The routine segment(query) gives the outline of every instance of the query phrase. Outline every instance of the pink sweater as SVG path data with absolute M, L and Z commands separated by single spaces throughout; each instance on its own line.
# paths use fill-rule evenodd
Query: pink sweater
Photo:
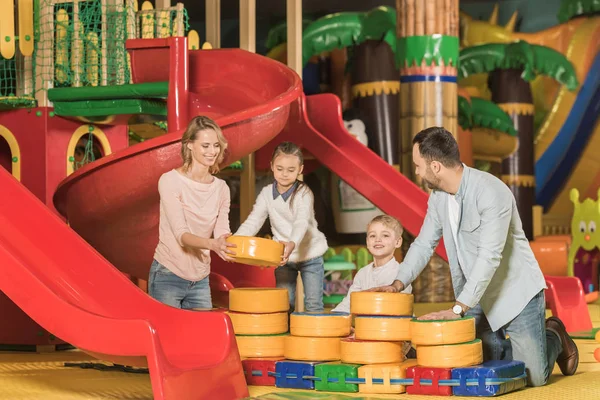
M 210 250 L 196 250 L 184 247 L 181 241 L 182 235 L 187 232 L 204 238 L 217 237 L 230 232 L 228 215 L 230 210 L 230 191 L 225 181 L 215 177 L 212 183 L 200 183 L 186 177 L 174 169 L 161 176 L 158 184 L 160 200 L 159 241 L 155 251 L 154 259 L 178 276 L 189 281 L 199 281 L 210 275 Z

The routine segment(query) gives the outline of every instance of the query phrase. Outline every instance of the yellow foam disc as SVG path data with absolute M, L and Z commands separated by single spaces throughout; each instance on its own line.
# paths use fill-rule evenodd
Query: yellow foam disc
M 235 334 L 252 335 L 279 334 L 284 333 L 288 331 L 288 313 L 286 312 L 259 314 L 228 312 L 228 314 L 232 322 Z
M 476 339 L 466 343 L 432 346 L 426 346 L 420 345 L 417 349 L 417 361 L 419 366 L 443 368 L 453 368 L 471 366 L 483 363 L 482 344 L 481 339 Z
M 351 313 L 359 315 L 385 315 L 412 316 L 413 312 L 414 296 L 411 294 L 397 293 L 370 292 L 352 292 L 350 300 L 351 306 Z
M 365 341 L 353 339 L 341 339 L 341 359 L 343 363 L 360 364 L 370 364 L 397 363 L 404 361 L 404 356 L 402 350 L 402 342 Z
M 234 288 L 229 291 L 229 310 L 232 311 L 246 313 L 274 313 L 288 311 L 289 307 L 289 299 L 287 289 L 283 288 Z
M 350 335 L 351 325 L 351 317 L 349 314 L 303 313 L 292 313 L 290 317 L 290 334 L 294 336 L 325 337 L 341 337 Z
M 282 335 L 265 335 L 261 336 L 243 335 L 236 335 L 236 340 L 239 352 L 241 357 L 248 358 L 282 357 L 284 356 L 284 341 L 288 334 Z
M 452 344 L 469 342 L 474 340 L 476 336 L 475 325 L 475 319 L 472 317 L 466 317 L 454 320 L 434 320 L 430 321 L 413 319 L 410 323 L 411 337 L 412 343 L 418 345 L 431 345 Z
M 340 338 L 318 337 L 292 336 L 285 337 L 284 355 L 286 359 L 308 361 L 335 361 L 340 360 Z
M 411 340 L 410 323 L 412 317 L 375 316 L 374 316 L 357 316 L 355 319 L 355 335 L 356 339 L 363 340 L 388 341 L 407 341 Z
M 238 263 L 242 264 L 269 267 L 277 267 L 281 262 L 284 249 L 284 244 L 268 239 L 258 237 L 240 236 L 231 236 L 227 238 L 227 242 L 237 244 L 237 248 L 230 249 L 236 253 L 234 257 Z
M 391 384 L 390 379 L 402 379 L 406 378 L 406 370 L 411 367 L 417 365 L 417 360 L 411 359 L 401 363 L 365 365 L 358 368 L 358 378 L 365 378 L 365 384 L 359 384 L 359 393 L 380 394 L 399 394 L 405 392 L 405 385 Z M 373 384 L 373 379 L 382 379 L 384 384 Z

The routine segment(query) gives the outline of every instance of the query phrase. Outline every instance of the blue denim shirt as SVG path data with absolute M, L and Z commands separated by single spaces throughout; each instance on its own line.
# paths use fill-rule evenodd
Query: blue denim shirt
M 418 236 L 410 247 L 402 264 L 397 279 L 407 285 L 413 282 L 425 267 L 442 236 L 448 257 L 455 296 L 458 301 L 472 308 L 480 304 L 492 329 L 496 331 L 516 317 L 536 294 L 546 287 L 543 275 L 524 233 L 514 197 L 507 185 L 493 175 L 465 166 L 459 189 L 455 196 L 459 204 L 459 216 L 457 237 L 461 258 L 466 265 L 459 265 L 456 245 L 452 234 L 448 213 L 448 199 L 450 195 L 444 192 L 434 191 L 429 197 L 427 214 Z

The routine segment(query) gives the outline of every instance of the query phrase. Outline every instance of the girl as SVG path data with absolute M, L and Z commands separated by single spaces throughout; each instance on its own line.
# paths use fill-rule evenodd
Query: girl
M 272 156 L 271 165 L 275 181 L 260 192 L 251 213 L 235 234 L 241 236 L 254 236 L 260 229 L 268 216 L 274 239 L 285 244 L 284 252 L 280 266 L 275 270 L 276 286 L 286 288 L 289 294 L 290 312 L 294 310 L 297 273 L 300 272 L 305 292 L 305 311 L 323 311 L 323 284 L 324 274 L 323 255 L 329 248 L 324 234 L 318 230 L 314 214 L 314 198 L 312 192 L 305 183 L 297 179 L 303 170 L 303 155 L 298 146 L 289 142 L 283 142 L 276 147 Z
M 225 241 L 230 234 L 228 215 L 230 208 L 230 192 L 225 182 L 212 175 L 219 171 L 219 165 L 223 160 L 227 142 L 218 125 L 208 117 L 198 116 L 191 120 L 182 138 L 181 149 L 183 165 L 162 175 L 158 184 L 160 199 L 159 242 L 156 248 L 149 275 L 148 287 L 150 296 L 170 306 L 186 309 L 212 309 L 212 304 L 209 284 L 210 262 L 210 249 L 227 261 L 233 260 L 228 254 L 236 254 L 228 248 L 236 246 Z

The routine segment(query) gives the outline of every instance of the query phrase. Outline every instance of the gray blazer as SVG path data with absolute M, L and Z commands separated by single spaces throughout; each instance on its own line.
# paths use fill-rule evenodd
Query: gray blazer
M 442 235 L 449 262 L 456 300 L 472 308 L 480 304 L 493 331 L 502 327 L 515 318 L 535 295 L 546 287 L 544 277 L 524 233 L 514 197 L 507 185 L 493 175 L 465 166 L 459 189 L 455 196 L 459 204 L 459 217 L 457 237 L 461 260 L 467 265 L 460 265 L 455 242 L 451 230 L 448 215 L 448 200 L 451 195 L 440 191 L 433 191 L 429 198 L 427 214 L 418 236 L 412 244 L 401 265 L 397 279 L 407 285 L 413 282 L 425 267 Z

